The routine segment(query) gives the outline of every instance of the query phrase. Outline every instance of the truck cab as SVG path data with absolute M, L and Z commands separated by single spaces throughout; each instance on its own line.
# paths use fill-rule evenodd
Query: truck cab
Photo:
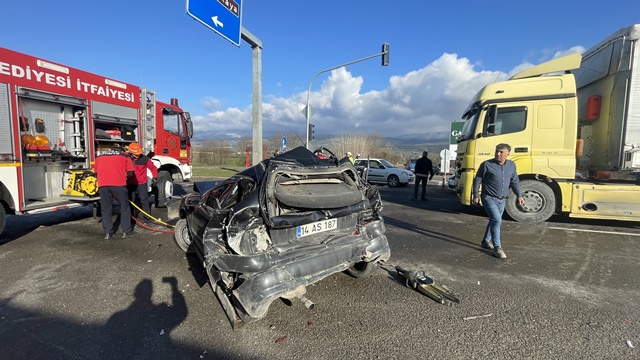
M 540 75 L 567 71 L 579 67 L 582 57 L 577 53 L 525 70 L 506 81 L 488 85 L 478 92 L 463 116 L 465 123 L 459 139 L 456 162 L 458 169 L 457 189 L 461 202 L 470 206 L 472 199 L 472 184 L 477 170 L 482 162 L 493 157 L 495 146 L 500 143 L 508 143 L 512 149 L 509 159 L 516 163 L 525 202 L 524 209 L 515 209 L 515 198 L 507 213 L 521 221 L 536 221 L 549 218 L 557 209 L 554 197 L 555 185 L 549 185 L 548 178 L 559 180 L 574 179 L 577 124 L 577 98 L 573 74 L 564 74 L 545 76 Z
M 572 217 L 640 221 L 640 130 L 640 71 L 636 71 L 640 63 L 640 25 L 634 25 L 617 31 L 581 55 L 575 54 L 552 60 L 525 70 L 505 81 L 487 85 L 478 92 L 463 115 L 465 123 L 458 141 L 456 164 L 457 191 L 462 204 L 471 205 L 473 179 L 481 162 L 491 158 L 497 143 L 508 143 L 512 149 L 509 159 L 515 162 L 525 205 L 520 207 L 513 196 L 506 204 L 505 210 L 512 219 L 523 222 L 547 221 L 554 213 L 565 213 Z

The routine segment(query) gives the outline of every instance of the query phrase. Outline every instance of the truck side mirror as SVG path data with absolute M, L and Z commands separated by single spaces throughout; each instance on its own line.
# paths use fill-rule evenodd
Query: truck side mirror
M 187 134 L 189 138 L 192 138 L 193 136 L 193 124 L 191 120 L 190 114 L 189 112 L 185 112 L 184 114 L 186 119 L 187 130 Z

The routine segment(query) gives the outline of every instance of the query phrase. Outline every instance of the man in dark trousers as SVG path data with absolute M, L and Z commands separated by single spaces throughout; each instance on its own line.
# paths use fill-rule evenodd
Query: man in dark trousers
M 481 163 L 473 182 L 473 204 L 478 205 L 480 200 L 478 196 L 480 184 L 482 184 L 482 204 L 489 218 L 489 222 L 486 228 L 484 236 L 480 245 L 485 249 L 492 250 L 495 257 L 505 259 L 506 255 L 501 247 L 500 230 L 504 210 L 511 189 L 517 198 L 518 204 L 522 207 L 525 202 L 521 195 L 518 176 L 515 163 L 507 158 L 509 156 L 511 148 L 508 144 L 501 143 L 496 146 L 495 155 L 493 159 L 487 160 Z
M 130 200 L 136 203 L 136 197 L 139 199 L 139 203 L 143 211 L 150 215 L 151 208 L 149 200 L 148 185 L 148 178 L 147 171 L 151 173 L 153 181 L 156 182 L 158 175 L 158 171 L 152 160 L 148 156 L 142 155 L 143 151 L 142 147 L 137 143 L 131 143 L 128 147 L 134 164 L 135 172 L 135 176 L 128 178 L 127 185 Z M 134 213 L 137 218 L 138 215 L 138 211 L 134 208 Z
M 417 199 L 419 184 L 422 183 L 421 200 L 426 201 L 426 191 L 427 181 L 432 179 L 434 175 L 433 166 L 432 161 L 427 157 L 428 153 L 427 151 L 423 151 L 422 157 L 416 160 L 414 171 L 416 176 L 414 190 L 413 200 Z
M 97 157 L 95 161 L 94 170 L 97 174 L 101 208 L 102 226 L 105 233 L 105 240 L 111 239 L 115 233 L 115 229 L 113 229 L 113 198 L 120 204 L 120 222 L 123 233 L 123 237 L 135 235 L 131 225 L 131 211 L 128 201 L 128 197 L 126 185 L 128 177 L 134 176 L 135 169 L 132 161 L 128 153 L 124 152 L 119 146 L 113 146 L 110 151 L 104 152 Z

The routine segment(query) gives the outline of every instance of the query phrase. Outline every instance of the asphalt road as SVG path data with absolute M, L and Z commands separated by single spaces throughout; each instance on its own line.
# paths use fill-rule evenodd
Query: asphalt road
M 529 225 L 505 221 L 503 225 L 503 245 L 508 258 L 500 261 L 478 245 L 488 220 L 481 209 L 462 208 L 453 193 L 432 182 L 428 188 L 429 202 L 410 201 L 411 187 L 392 189 L 382 187 L 385 221 L 393 256 L 372 278 L 354 279 L 340 272 L 309 287 L 306 296 L 317 305 L 310 311 L 300 303 L 273 302 L 266 318 L 233 331 L 199 267 L 174 244 L 170 233 L 142 230 L 132 239 L 104 241 L 100 225 L 91 215 L 91 209 L 84 208 L 26 217 L 10 217 L 0 246 L 0 359 L 415 359 L 640 359 L 640 223 L 579 221 L 557 216 L 547 223 Z M 461 300 L 460 304 L 442 305 L 409 288 L 395 270 L 394 265 L 424 272 L 452 290 Z M 166 209 L 153 209 L 155 215 L 167 220 Z

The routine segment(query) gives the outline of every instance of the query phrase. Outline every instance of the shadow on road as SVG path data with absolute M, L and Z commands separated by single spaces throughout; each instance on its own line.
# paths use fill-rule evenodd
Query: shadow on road
M 84 219 L 93 216 L 93 205 L 89 205 L 76 208 L 59 210 L 54 212 L 50 212 L 30 215 L 8 215 L 6 226 L 0 237 L 0 245 L 2 245 L 19 238 L 31 232 L 41 226 L 51 226 L 67 222 Z M 96 221 L 100 220 L 97 217 Z
M 426 236 L 430 238 L 459 245 L 465 247 L 476 250 L 483 253 L 487 253 L 487 250 L 481 248 L 479 243 L 472 242 L 455 236 L 450 233 L 443 233 L 425 229 L 408 222 L 388 216 L 385 216 L 385 224 L 411 231 L 419 235 Z
M 425 210 L 451 213 L 456 214 L 464 214 L 477 217 L 486 218 L 487 216 L 482 206 L 465 206 L 460 203 L 454 191 L 430 184 L 427 187 L 427 193 L 428 201 L 412 201 L 413 189 L 413 184 L 409 184 L 407 187 L 394 189 L 383 186 L 379 187 L 384 203 L 393 203 Z M 585 225 L 593 227 L 617 227 L 640 230 L 640 222 L 631 221 L 611 220 L 589 219 L 571 218 L 565 213 L 554 215 L 548 220 L 545 223 L 551 226 L 556 225 Z M 515 222 L 505 212 L 503 219 L 508 222 Z
M 22 308 L 13 304 L 18 294 L 11 298 L 0 300 L 0 352 L 5 359 L 183 359 L 213 358 L 218 359 L 229 358 L 228 354 L 220 354 L 173 341 L 171 335 L 172 330 L 186 319 L 188 312 L 184 298 L 178 288 L 176 277 L 165 277 L 162 281 L 171 287 L 171 303 L 152 304 L 153 284 L 149 279 L 142 279 L 133 290 L 134 301 L 125 309 L 113 314 L 104 325 L 83 323 Z

